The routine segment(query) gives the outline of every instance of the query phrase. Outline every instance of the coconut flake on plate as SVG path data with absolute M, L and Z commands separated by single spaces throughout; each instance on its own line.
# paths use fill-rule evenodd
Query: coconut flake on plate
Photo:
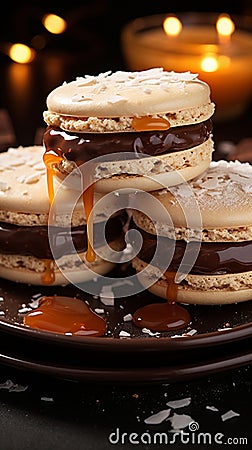
M 169 417 L 171 409 L 164 409 L 144 419 L 144 422 L 149 425 L 154 425 L 159 424 L 166 420 Z
M 123 318 L 124 323 L 125 322 L 132 321 L 132 314 L 128 313 L 130 314 L 126 314 Z
M 240 416 L 240 414 L 232 410 L 230 410 L 225 413 L 221 415 L 222 422 L 223 421 L 225 421 L 230 419 L 234 417 Z
M 28 386 L 25 386 L 14 383 L 13 382 L 13 381 L 9 379 L 2 383 L 0 385 L 0 389 L 5 389 L 9 391 L 10 392 L 22 392 L 26 390 L 27 390 Z
M 207 404 L 206 409 L 210 410 L 214 412 L 218 412 L 220 410 L 214 406 L 208 406 Z
M 40 400 L 48 402 L 52 402 L 55 400 L 51 397 L 44 396 L 40 398 L 42 399 Z
M 124 330 L 121 330 L 119 333 L 119 337 L 122 338 L 130 338 L 131 336 L 131 334 Z
M 187 406 L 191 403 L 191 397 L 187 397 L 187 398 L 180 399 L 167 402 L 166 405 L 172 408 L 175 409 L 181 408 Z
M 106 311 L 102 308 L 96 308 L 94 309 L 95 313 L 100 314 L 104 314 L 105 312 Z
M 184 414 L 178 414 L 174 413 L 171 417 L 172 418 L 168 418 L 168 422 L 169 420 L 173 429 L 173 430 L 178 431 L 185 428 L 191 424 L 191 423 L 195 422 L 191 416 Z
M 160 336 L 160 332 L 153 332 L 149 329 L 144 327 L 141 331 L 146 334 L 148 334 L 148 335 L 153 337 L 156 336 L 154 337 L 158 337 Z

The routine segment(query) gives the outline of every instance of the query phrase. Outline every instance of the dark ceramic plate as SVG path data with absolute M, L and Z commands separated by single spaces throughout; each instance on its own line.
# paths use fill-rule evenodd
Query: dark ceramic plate
M 230 305 L 210 306 L 184 305 L 191 315 L 191 327 L 173 332 L 164 332 L 154 337 L 144 333 L 131 322 L 125 322 L 123 318 L 129 313 L 133 314 L 136 309 L 145 304 L 162 301 L 161 299 L 145 291 L 130 297 L 115 298 L 114 306 L 104 306 L 98 297 L 90 295 L 71 285 L 63 287 L 35 287 L 0 280 L 0 312 L 0 335 L 1 341 L 0 362 L 27 370 L 33 370 L 74 379 L 133 382 L 174 380 L 193 377 L 234 367 L 252 362 L 251 344 L 252 340 L 252 301 Z M 108 324 L 108 334 L 103 337 L 88 337 L 72 336 L 40 331 L 26 327 L 22 324 L 23 318 L 23 309 L 37 294 L 46 295 L 54 294 L 75 297 L 88 301 L 91 309 L 102 308 Z M 171 338 L 172 335 L 181 335 L 191 329 L 197 330 L 196 335 L 176 338 Z M 118 336 L 122 329 L 130 334 L 130 338 L 123 339 Z M 116 280 L 118 273 L 113 274 Z
M 73 380 L 84 381 L 92 383 L 100 382 L 108 384 L 142 384 L 174 382 L 194 379 L 227 370 L 250 364 L 252 360 L 252 353 L 250 349 L 246 349 L 237 354 L 225 355 L 221 357 L 217 357 L 195 363 L 160 366 L 152 367 L 115 367 L 97 367 L 66 365 L 61 365 L 45 362 L 38 360 L 30 360 L 26 357 L 22 357 L 10 356 L 6 354 L 0 354 L 0 362 L 6 365 L 23 370 L 27 371 L 37 372 L 41 374 L 69 380 Z

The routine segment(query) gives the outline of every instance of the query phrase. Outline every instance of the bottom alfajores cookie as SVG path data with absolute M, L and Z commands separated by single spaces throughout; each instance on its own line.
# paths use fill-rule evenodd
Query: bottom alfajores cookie
M 176 291 L 176 301 L 195 304 L 226 304 L 252 300 L 252 166 L 247 163 L 218 161 L 211 163 L 209 169 L 199 176 L 188 183 L 183 184 L 164 190 L 151 193 L 153 199 L 162 206 L 170 220 L 165 221 L 158 207 L 152 210 L 151 217 L 139 210 L 143 202 L 142 194 L 136 195 L 135 208 L 131 226 L 140 233 L 142 240 L 142 248 L 132 262 L 142 284 L 159 297 L 167 298 L 169 294 L 169 285 L 174 284 L 173 295 Z

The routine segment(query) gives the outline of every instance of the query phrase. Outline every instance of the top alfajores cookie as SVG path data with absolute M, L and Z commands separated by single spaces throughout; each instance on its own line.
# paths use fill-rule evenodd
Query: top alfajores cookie
M 52 91 L 47 98 L 47 109 L 43 116 L 47 126 L 44 135 L 45 152 L 56 155 L 55 166 L 60 178 L 71 172 L 74 167 L 83 165 L 92 160 L 96 165 L 93 177 L 97 191 L 108 192 L 123 188 L 133 188 L 147 191 L 159 189 L 191 179 L 201 173 L 209 166 L 214 148 L 211 118 L 214 112 L 214 106 L 210 98 L 210 88 L 206 83 L 198 79 L 197 74 L 168 72 L 160 68 L 131 72 L 118 71 L 113 73 L 109 72 L 93 76 L 78 77 L 75 81 L 64 83 Z
M 44 112 L 44 119 L 48 124 L 57 125 L 66 130 L 79 131 L 102 131 L 118 131 L 133 130 L 132 121 L 134 117 L 151 116 L 160 116 L 168 119 L 171 126 L 190 124 L 204 121 L 211 117 L 214 111 L 214 105 L 210 99 L 210 90 L 208 85 L 197 78 L 197 74 L 193 74 L 189 72 L 182 73 L 170 72 L 165 71 L 161 68 L 155 68 L 143 71 L 133 72 L 118 71 L 113 73 L 108 72 L 93 76 L 78 77 L 75 81 L 64 83 L 52 91 L 47 98 L 48 111 Z M 109 118 L 110 122 L 103 120 Z M 95 122 L 95 118 L 101 119 Z

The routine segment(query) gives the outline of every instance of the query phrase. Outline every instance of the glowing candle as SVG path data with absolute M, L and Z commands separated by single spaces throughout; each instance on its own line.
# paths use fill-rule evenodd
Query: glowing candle
M 44 26 L 50 33 L 55 34 L 59 34 L 63 33 L 66 29 L 67 28 L 67 24 L 65 20 L 59 16 L 58 16 L 54 14 L 47 14 L 42 18 L 42 22 Z
M 234 23 L 229 16 L 230 15 L 222 14 L 224 15 L 220 15 L 216 23 L 216 28 L 218 35 L 220 45 L 221 44 L 229 44 L 231 39 L 231 36 L 235 30 L 235 25 Z
M 175 16 L 169 16 L 164 20 L 163 25 L 164 30 L 168 36 L 177 36 L 181 33 L 182 29 L 182 24 L 180 20 Z
M 24 44 L 20 43 L 15 43 L 17 44 L 10 44 L 8 51 L 8 54 L 13 61 L 19 63 L 24 64 L 29 63 L 34 59 L 35 55 L 35 51 L 31 48 Z
M 232 20 L 228 14 L 215 14 L 211 15 L 202 13 L 184 13 L 177 16 L 154 15 L 136 19 L 124 27 L 121 35 L 122 49 L 126 64 L 130 70 L 142 70 L 154 67 L 162 67 L 167 70 L 182 72 L 189 71 L 199 74 L 199 78 L 209 84 L 211 89 L 211 96 L 216 105 L 215 118 L 226 119 L 241 113 L 247 108 L 252 98 L 252 33 Z

